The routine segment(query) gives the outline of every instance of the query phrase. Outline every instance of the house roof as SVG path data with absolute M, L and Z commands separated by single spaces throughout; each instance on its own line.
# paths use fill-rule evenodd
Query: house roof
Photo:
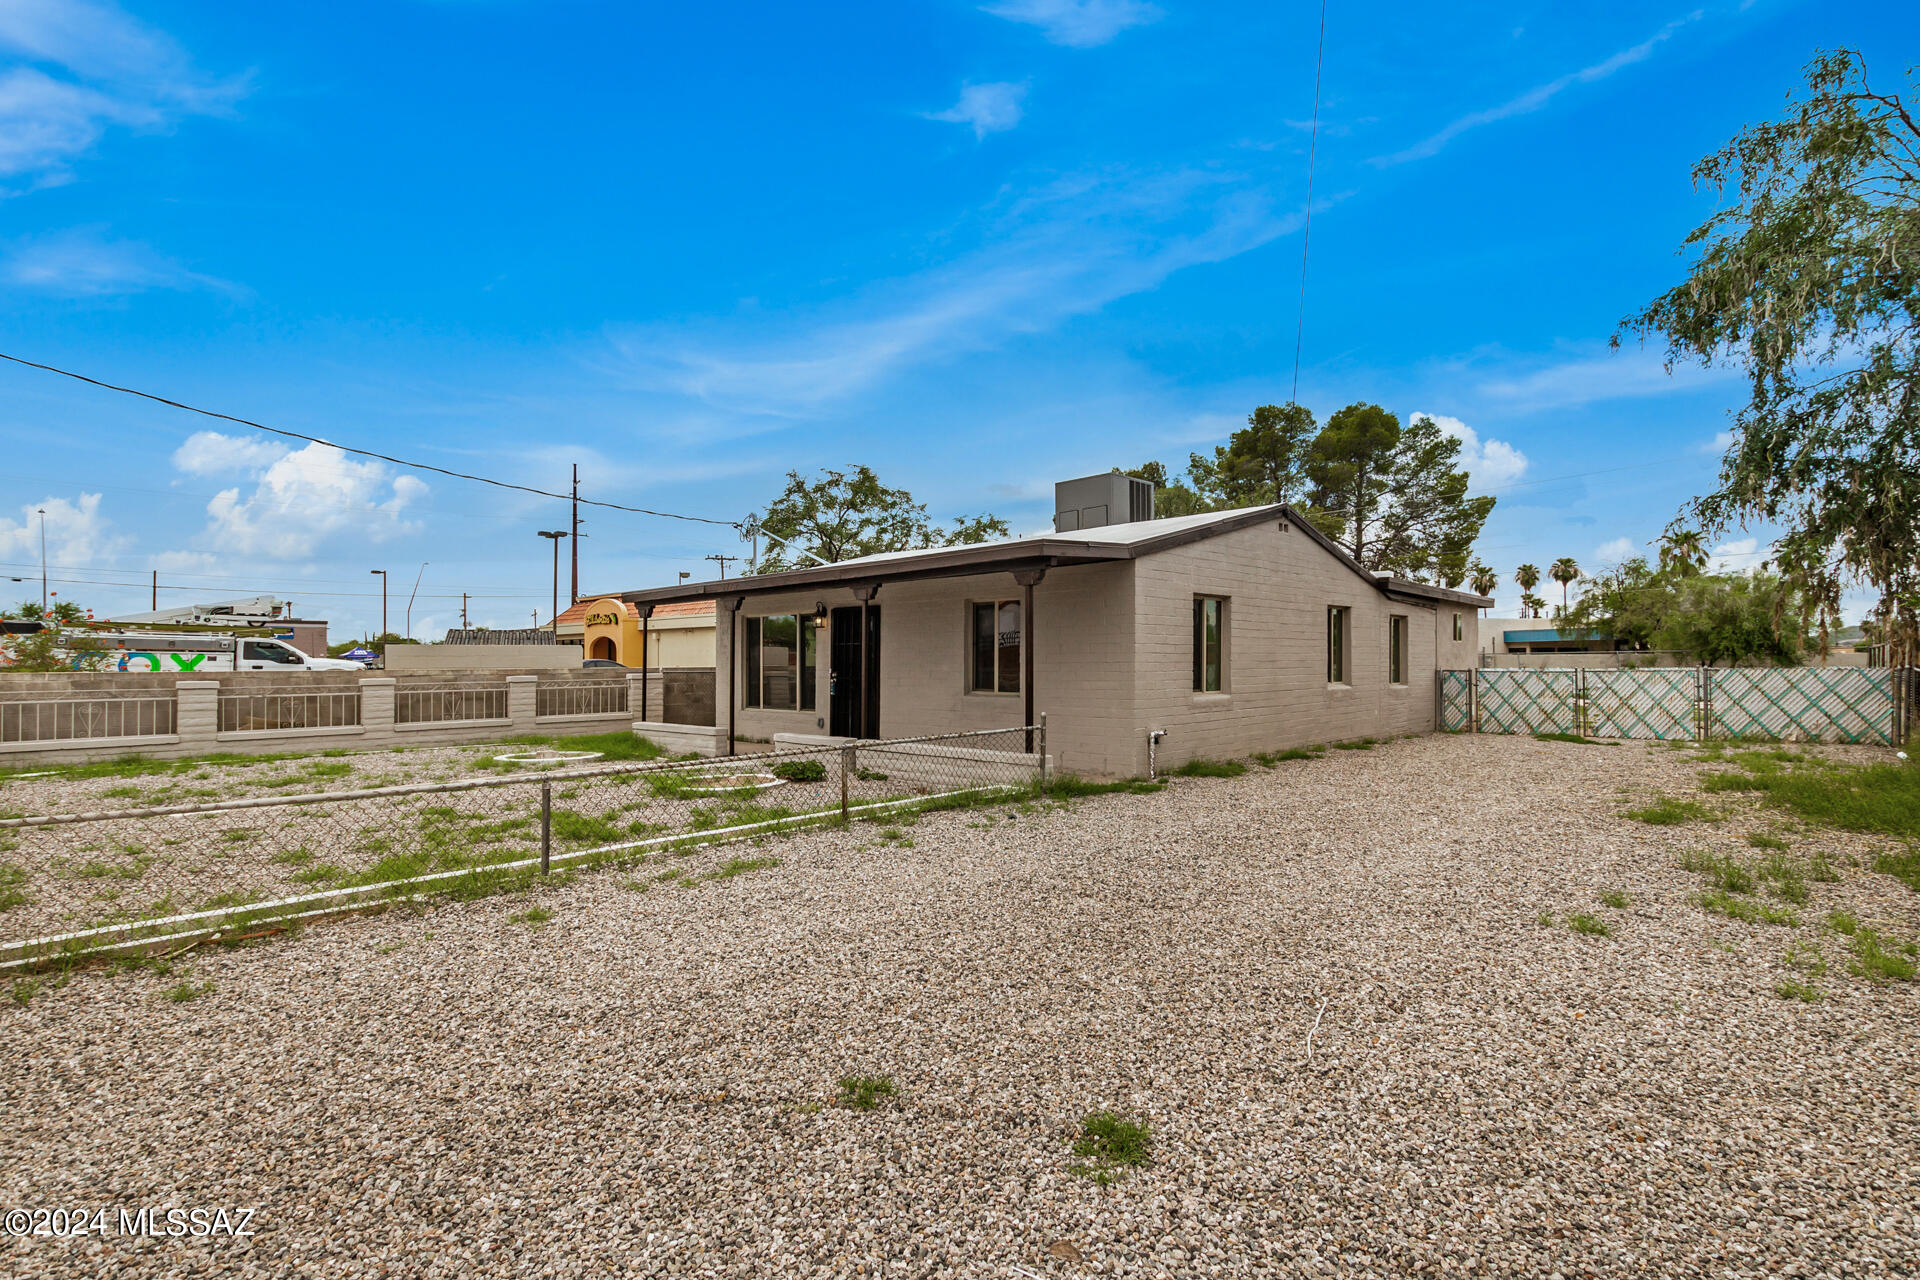
M 1490 608 L 1493 601 L 1473 594 L 1369 573 L 1346 551 L 1285 505 L 1272 505 L 1110 525 L 1065 533 L 1046 533 L 976 544 L 882 553 L 787 571 L 619 593 L 624 602 L 655 605 L 655 617 L 668 605 L 698 597 L 758 595 L 828 586 L 846 586 L 933 577 L 970 575 L 1138 558 L 1191 542 L 1274 521 L 1286 521 L 1301 529 L 1375 588 L 1392 595 Z
M 652 615 L 655 620 L 671 617 L 690 617 L 715 614 L 715 601 L 709 598 L 657 605 Z M 555 623 L 562 626 L 583 625 L 589 606 L 605 599 L 621 599 L 617 594 L 584 596 L 557 616 Z M 630 618 L 639 621 L 639 609 L 630 601 L 621 600 L 622 607 Z

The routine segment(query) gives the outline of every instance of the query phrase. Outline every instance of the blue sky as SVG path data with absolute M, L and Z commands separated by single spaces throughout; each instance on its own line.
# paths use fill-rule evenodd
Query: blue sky
M 1097 0 L 702 6 L 482 2 L 253 6 L 9 0 L 0 10 L 0 350 L 341 442 L 556 489 L 577 460 L 590 496 L 711 517 L 741 517 L 777 492 L 784 472 L 867 462 L 945 517 L 991 509 L 1023 532 L 1046 526 L 1054 480 L 1206 448 L 1291 385 L 1318 4 Z M 1677 247 L 1714 201 L 1688 185 L 1689 166 L 1745 124 L 1774 115 L 1816 46 L 1855 45 L 1887 86 L 1920 49 L 1920 10 L 1896 3 L 1342 5 L 1330 4 L 1299 398 L 1322 416 L 1356 399 L 1443 417 L 1467 439 L 1478 486 L 1500 497 L 1480 551 L 1500 571 L 1570 553 L 1588 567 L 1643 547 L 1709 481 L 1740 380 L 1722 372 L 1665 374 L 1655 353 L 1606 349 L 1617 320 L 1681 276 Z M 412 628 L 425 636 L 456 622 L 463 589 L 476 622 L 514 626 L 545 610 L 557 504 L 304 448 L 13 366 L 0 370 L 0 595 L 36 595 L 42 506 L 58 591 L 104 610 L 144 607 L 148 572 L 160 570 L 165 604 L 275 591 L 349 635 L 378 621 L 377 567 L 402 588 L 427 561 Z M 593 510 L 581 554 L 587 590 L 654 585 L 743 549 L 728 530 Z

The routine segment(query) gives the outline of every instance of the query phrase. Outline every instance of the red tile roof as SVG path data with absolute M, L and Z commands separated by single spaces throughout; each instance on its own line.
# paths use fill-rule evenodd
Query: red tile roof
M 655 605 L 653 617 L 657 618 L 711 615 L 715 613 L 715 601 L 704 600 Z M 588 607 L 608 597 L 585 596 L 561 613 L 555 621 L 559 625 L 584 625 L 584 620 Z M 639 615 L 637 606 L 629 603 L 622 603 L 628 617 L 638 621 Z

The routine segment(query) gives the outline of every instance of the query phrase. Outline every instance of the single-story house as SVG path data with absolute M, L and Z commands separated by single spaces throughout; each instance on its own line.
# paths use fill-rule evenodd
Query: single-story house
M 641 612 L 708 596 L 717 600 L 714 751 L 732 753 L 742 739 L 769 741 L 777 734 L 894 738 L 1031 724 L 1048 714 L 1047 746 L 1057 768 L 1089 775 L 1137 775 L 1148 768 L 1148 734 L 1158 732 L 1161 765 L 1313 743 L 1434 729 L 1438 670 L 1476 665 L 1481 596 L 1372 574 L 1285 505 L 1132 521 L 971 545 L 882 554 L 756 576 L 622 593 Z M 705 744 L 656 727 L 683 748 Z M 1124 494 L 1109 509 L 1128 511 Z
M 643 628 L 641 610 L 617 596 L 584 597 L 557 616 L 555 630 L 557 643 L 582 646 L 585 658 L 611 660 L 638 670 L 643 640 L 651 668 L 703 668 L 715 665 L 715 604 L 711 598 L 654 606 Z

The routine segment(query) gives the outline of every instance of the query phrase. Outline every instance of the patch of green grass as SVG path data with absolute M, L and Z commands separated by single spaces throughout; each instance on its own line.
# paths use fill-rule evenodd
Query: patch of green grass
M 857 779 L 865 781 L 889 781 L 889 775 L 884 772 L 863 767 L 855 769 L 854 775 Z
M 1786 841 L 1769 834 L 1753 832 L 1746 835 L 1745 840 L 1750 847 L 1768 850 L 1784 850 L 1789 847 Z
M 1802 939 L 1792 943 L 1784 953 L 1783 961 L 1788 967 L 1804 971 L 1816 977 L 1825 975 L 1827 968 L 1827 962 L 1817 941 Z
M 273 855 L 269 861 L 275 864 L 299 867 L 311 864 L 317 855 L 303 846 Z
M 543 925 L 552 919 L 554 914 L 550 909 L 540 906 L 535 906 L 522 912 L 511 914 L 508 918 L 510 922 L 521 923 L 536 927 Z
M 1239 777 L 1247 771 L 1245 763 L 1237 760 L 1221 761 L 1194 759 L 1168 771 L 1170 776 L 1222 778 Z
M 1782 980 L 1775 985 L 1774 992 L 1778 997 L 1809 1003 L 1816 1003 L 1823 997 L 1820 989 L 1806 982 L 1791 978 Z
M 1920 844 L 1909 844 L 1904 853 L 1877 853 L 1871 865 L 1875 872 L 1892 876 L 1916 892 L 1920 892 Z
M 1536 740 L 1546 742 L 1559 742 L 1583 745 L 1619 746 L 1619 743 L 1585 736 L 1572 733 L 1554 732 L 1552 733 L 1536 733 L 1532 735 Z
M 1840 935 L 1851 937 L 1855 935 L 1860 927 L 1858 919 L 1853 913 L 1840 909 L 1830 910 L 1825 922 L 1828 928 Z
M 291 876 L 293 882 L 312 885 L 326 885 L 345 878 L 348 873 L 342 868 L 333 864 L 319 864 L 305 869 Z
M 868 1111 L 876 1109 L 883 1099 L 896 1097 L 899 1092 L 891 1076 L 847 1076 L 839 1080 L 837 1101 L 840 1106 L 854 1110 Z
M 1707 910 L 1749 923 L 1760 923 L 1792 926 L 1799 922 L 1796 913 L 1789 909 L 1776 907 L 1721 890 L 1716 890 L 1700 895 L 1699 904 Z
M 723 879 L 779 865 L 779 859 L 770 857 L 733 857 L 723 863 L 706 878 L 711 879 Z
M 0 911 L 5 911 L 32 901 L 21 887 L 27 880 L 26 870 L 16 866 L 0 864 Z
M 1369 750 L 1379 744 L 1379 740 L 1371 737 L 1366 737 L 1359 739 L 1332 743 L 1333 749 L 1344 750 Z
M 1599 900 L 1604 906 L 1615 909 L 1627 909 L 1631 904 L 1630 899 L 1626 893 L 1618 890 L 1605 890 L 1599 896 Z
M 1590 914 L 1584 913 L 1576 913 L 1568 917 L 1567 924 L 1570 929 L 1584 935 L 1603 937 L 1610 937 L 1612 933 L 1611 927 L 1604 921 Z
M 1772 891 L 1783 900 L 1798 904 L 1807 902 L 1809 895 L 1802 867 L 1797 861 L 1784 854 L 1775 852 L 1769 855 L 1760 865 L 1759 871 L 1762 878 L 1770 882 Z
M 1327 748 L 1322 744 L 1313 746 L 1290 748 L 1278 751 L 1257 753 L 1253 758 L 1265 767 L 1271 768 L 1281 762 L 1323 758 Z
M 648 761 L 662 758 L 665 752 L 657 743 L 629 732 L 614 731 L 609 733 L 568 736 L 522 735 L 504 739 L 508 745 L 549 747 L 564 751 L 596 751 L 607 761 Z
M 1757 887 L 1757 879 L 1751 870 L 1728 855 L 1716 855 L 1706 851 L 1692 851 L 1682 856 L 1680 867 L 1705 875 L 1716 889 L 1728 893 L 1749 893 Z
M 1081 1161 L 1068 1167 L 1068 1172 L 1090 1179 L 1103 1186 L 1110 1185 L 1130 1169 L 1145 1166 L 1151 1154 L 1151 1137 L 1149 1127 L 1143 1122 L 1133 1121 L 1110 1111 L 1100 1111 L 1084 1116 L 1070 1151 Z
M 346 776 L 353 772 L 352 763 L 341 761 L 315 761 L 305 765 L 305 773 L 312 778 L 334 778 Z
M 1537 918 L 1537 923 L 1543 927 L 1551 927 L 1555 922 L 1555 918 L 1552 913 L 1542 911 Z
M 797 760 L 780 762 L 772 766 L 770 771 L 774 776 L 790 782 L 806 783 L 824 780 L 827 775 L 826 765 L 818 760 Z
M 189 980 L 185 980 L 168 989 L 164 993 L 167 1000 L 174 1003 L 190 1002 L 214 991 L 214 984 L 210 981 L 203 984 L 196 984 Z
M 1693 800 L 1661 795 L 1651 804 L 1638 809 L 1630 809 L 1623 812 L 1624 817 L 1651 825 L 1670 826 L 1699 821 L 1718 821 L 1720 815 Z
M 1853 766 L 1813 761 L 1801 757 L 1807 767 L 1787 768 L 1769 753 L 1742 753 L 1737 760 L 1743 771 L 1718 774 L 1702 780 L 1704 790 L 1756 792 L 1764 802 L 1818 825 L 1846 830 L 1881 833 L 1910 841 L 1920 840 L 1920 767 L 1910 762 Z M 1795 758 L 1801 753 L 1784 753 Z
M 1875 930 L 1862 926 L 1852 933 L 1852 959 L 1849 965 L 1849 972 L 1867 978 L 1877 984 L 1893 981 L 1912 981 L 1916 972 L 1916 957 L 1920 957 L 1920 947 L 1911 942 L 1902 944 L 1884 937 Z
M 1054 799 L 1073 799 L 1108 794 L 1119 793 L 1143 795 L 1156 793 L 1164 789 L 1165 783 L 1137 778 L 1097 782 L 1069 774 L 1054 776 L 1044 788 L 1044 795 Z

